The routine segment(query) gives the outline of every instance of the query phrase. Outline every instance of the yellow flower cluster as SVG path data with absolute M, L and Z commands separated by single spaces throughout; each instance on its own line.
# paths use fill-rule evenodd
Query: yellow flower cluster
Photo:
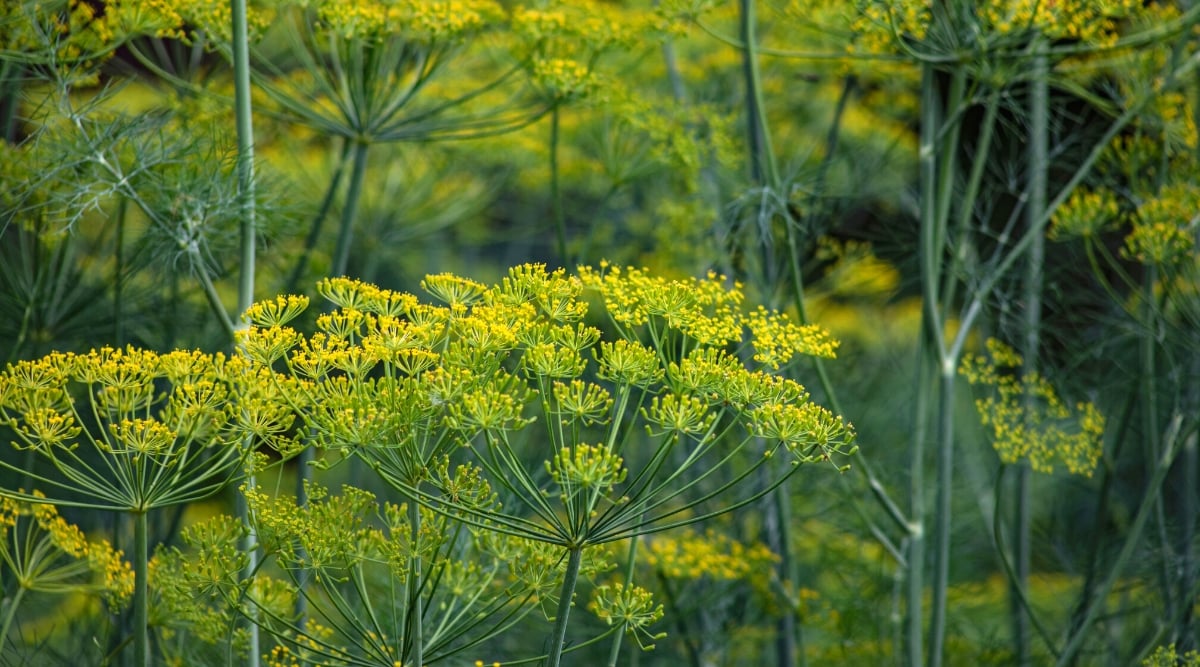
M 790 362 L 798 355 L 806 355 L 835 359 L 838 342 L 832 338 L 828 332 L 816 325 L 798 325 L 790 321 L 784 313 L 769 311 L 761 305 L 745 318 L 745 323 L 751 333 L 755 350 L 754 359 L 773 369 L 777 369 Z
M 1053 240 L 1062 240 L 1078 237 L 1086 239 L 1094 238 L 1103 230 L 1119 219 L 1120 207 L 1115 194 L 1109 189 L 1090 190 L 1081 188 L 1075 191 L 1069 199 L 1054 213 L 1048 236 Z
M 325 576 L 339 577 L 364 559 L 380 559 L 386 550 L 387 537 L 378 529 L 368 524 L 377 511 L 374 494 L 345 485 L 340 496 L 329 496 L 323 487 L 311 483 L 306 486 L 310 502 L 301 508 L 292 499 L 272 497 L 256 489 L 243 487 L 243 491 L 260 544 L 265 552 L 274 556 L 286 567 L 309 567 Z
M 240 333 L 239 342 L 259 373 L 242 391 L 266 385 L 259 418 L 243 427 L 265 439 L 285 436 L 271 426 L 291 422 L 267 407 L 294 414 L 306 423 L 318 446 L 341 455 L 362 454 L 379 461 L 400 485 L 432 484 L 449 493 L 449 481 L 435 479 L 433 464 L 457 445 L 505 447 L 512 433 L 543 418 L 558 438 L 545 465 L 569 499 L 579 487 L 609 491 L 625 477 L 618 451 L 581 444 L 582 428 L 614 423 L 613 414 L 641 416 L 652 437 L 687 437 L 708 446 L 718 423 L 776 439 L 805 462 L 841 453 L 854 436 L 851 428 L 807 402 L 803 387 L 767 372 L 801 354 L 830 354 L 834 343 L 819 328 L 795 326 L 780 314 L 762 309 L 744 312 L 742 291 L 714 273 L 703 279 L 665 280 L 636 269 L 582 268 L 577 278 L 536 264 L 512 268 L 500 283 L 490 286 L 450 274 L 427 275 L 421 286 L 443 304 L 427 306 L 415 298 L 344 278 L 321 281 L 317 290 L 339 308 L 317 317 L 318 332 L 306 337 L 287 327 L 306 305 L 302 299 L 281 296 L 248 309 L 251 325 Z M 608 341 L 599 329 L 581 322 L 593 293 L 598 293 L 618 334 Z M 753 346 L 766 369 L 751 369 L 725 349 L 731 345 Z M 651 390 L 629 404 L 635 387 Z M 590 368 L 605 385 L 584 380 Z M 593 508 L 571 508 L 581 517 Z
M 234 475 L 244 458 L 243 441 L 250 434 L 284 450 L 295 445 L 283 435 L 294 420 L 286 390 L 294 383 L 283 377 L 274 382 L 268 369 L 249 369 L 246 359 L 179 350 L 163 354 L 129 347 L 120 349 L 107 347 L 80 354 L 51 354 L 43 358 L 10 365 L 0 376 L 0 422 L 9 425 L 16 437 L 12 445 L 48 456 L 76 488 L 104 507 L 139 510 L 192 498 L 204 488 L 213 493 L 217 488 L 199 482 Z M 165 480 L 196 475 L 182 495 Z M 91 454 L 102 458 L 106 464 L 98 467 L 85 458 Z M 1 458 L 0 466 L 15 469 Z
M 612 48 L 628 48 L 635 45 L 638 38 L 648 25 L 649 15 L 644 15 L 617 5 L 593 0 L 556 0 L 536 7 L 520 6 L 513 9 L 512 28 L 518 36 L 540 52 L 558 53 L 566 55 L 582 55 L 599 53 Z
M 545 466 L 546 470 L 567 496 L 583 491 L 606 491 L 614 485 L 624 481 L 627 471 L 623 466 L 622 458 L 611 452 L 606 445 L 590 445 L 581 443 L 569 448 L 564 446 Z
M 1108 46 L 1117 40 L 1122 21 L 1142 9 L 1144 3 L 1139 0 L 1059 0 L 1052 2 L 1041 0 L 987 0 L 980 9 L 979 13 L 987 25 L 1000 35 L 1036 30 L 1052 40 L 1076 40 L 1101 46 Z
M 715 411 L 710 411 L 707 402 L 694 396 L 669 393 L 652 399 L 650 405 L 642 410 L 643 415 L 650 424 L 658 426 L 662 431 L 652 433 L 656 435 L 668 434 L 678 437 L 688 435 L 702 441 L 709 437 L 718 415 Z
M 636 638 L 642 651 L 653 649 L 655 645 L 643 643 L 642 634 L 652 641 L 666 636 L 665 633 L 650 634 L 647 627 L 661 619 L 664 614 L 663 605 L 654 603 L 652 593 L 638 586 L 617 583 L 610 585 L 603 585 L 595 588 L 587 608 L 609 626 L 620 624 Z
M 704 346 L 721 346 L 741 343 L 747 319 L 741 313 L 742 292 L 738 283 L 727 289 L 725 277 L 712 273 L 701 279 L 672 280 L 650 275 L 644 269 L 612 267 L 602 262 L 599 272 L 587 266 L 580 269 L 580 277 L 584 285 L 600 294 L 613 321 L 620 326 L 631 329 L 647 325 L 652 326 L 652 336 L 674 329 Z
M 990 355 L 965 355 L 959 372 L 972 384 L 990 388 L 994 395 L 975 401 L 983 425 L 991 428 L 994 447 L 1002 461 L 1009 464 L 1027 459 L 1034 471 L 1052 473 L 1056 464 L 1063 464 L 1071 474 L 1078 474 L 1090 477 L 1102 453 L 1105 419 L 1093 403 L 1078 402 L 1072 410 L 1065 405 L 1047 379 L 1036 373 L 1017 375 L 1012 371 L 1021 369 L 1022 357 L 1011 348 L 995 339 L 988 339 L 987 345 Z M 1035 403 L 1031 409 L 1026 406 L 1031 398 Z
M 548 98 L 558 101 L 564 101 L 584 97 L 598 86 L 598 79 L 588 66 L 572 59 L 560 58 L 539 58 L 533 60 L 531 75 L 534 82 Z
M 318 27 L 346 39 L 377 39 L 396 37 L 419 43 L 457 41 L 497 23 L 504 18 L 503 8 L 498 3 L 488 0 L 325 0 L 314 2 Z
M 1071 40 L 1102 47 L 1109 46 L 1116 42 L 1127 20 L 1145 10 L 1141 0 L 985 0 L 975 4 L 971 13 L 958 13 L 976 24 L 971 26 L 953 26 L 959 32 L 970 29 L 982 40 L 991 41 L 1010 36 L 1023 37 L 1038 33 L 1051 40 Z M 933 37 L 929 31 L 947 29 L 934 24 L 933 4 L 925 0 L 875 0 L 865 5 L 851 23 L 858 38 L 851 45 L 851 51 L 871 53 L 897 53 L 905 50 L 900 41 L 907 39 L 922 41 Z
M 1143 263 L 1163 267 L 1171 267 L 1187 261 L 1191 258 L 1195 242 L 1197 213 L 1200 209 L 1200 188 L 1192 182 L 1168 185 L 1156 196 L 1138 207 L 1131 232 L 1126 238 L 1122 252 L 1124 256 Z
M 232 36 L 232 16 L 230 3 L 207 0 L 117 0 L 105 4 L 105 19 L 121 34 L 130 36 L 147 35 L 177 39 L 190 43 L 199 36 L 203 35 L 205 39 L 228 43 Z M 258 3 L 251 3 L 247 8 L 247 19 L 250 39 L 258 39 L 274 21 L 274 12 Z
M 114 550 L 109 542 L 104 540 L 90 541 L 78 527 L 66 521 L 53 505 L 0 498 L 0 559 L 21 587 L 27 590 L 56 594 L 77 592 L 100 593 L 111 608 L 119 608 L 131 599 L 134 589 L 134 573 L 120 551 Z M 41 497 L 41 493 L 33 492 L 33 497 Z
M 82 70 L 88 72 L 83 84 L 95 80 L 94 66 L 107 59 L 118 44 L 121 36 L 117 18 L 107 9 L 98 13 L 96 4 L 82 0 L 11 0 L 0 4 L 0 52 L 14 52 L 47 63 L 53 62 L 65 73 L 77 65 L 87 65 Z
M 858 450 L 854 446 L 844 449 L 854 438 L 854 432 L 852 427 L 823 407 L 810 402 L 800 404 L 786 403 L 767 403 L 749 412 L 751 430 L 756 436 L 781 443 L 793 453 L 800 464 L 831 460 L 832 454 L 852 455 Z
M 767 570 L 779 558 L 762 543 L 747 545 L 737 541 L 724 534 L 710 529 L 702 535 L 688 529 L 678 533 L 657 535 L 646 538 L 646 549 L 639 553 L 639 558 L 662 575 L 670 579 L 730 581 L 746 579 Z
M 1140 663 L 1142 667 L 1200 667 L 1200 651 L 1191 650 L 1181 654 L 1177 652 L 1176 645 L 1172 644 L 1168 646 L 1160 646 Z

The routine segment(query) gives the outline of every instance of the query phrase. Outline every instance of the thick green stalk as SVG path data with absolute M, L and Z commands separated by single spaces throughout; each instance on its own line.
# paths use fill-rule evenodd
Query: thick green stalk
M 148 512 L 143 510 L 134 513 L 134 570 L 135 578 L 134 601 L 134 667 L 147 667 L 151 664 L 149 635 L 148 552 Z
M 781 183 L 770 136 L 767 127 L 765 106 L 758 63 L 758 50 L 756 34 L 756 14 L 754 0 L 739 0 L 740 13 L 739 18 L 743 46 L 743 68 L 747 86 L 747 122 L 753 179 L 776 191 Z
M 1097 588 L 1075 631 L 1069 638 L 1056 663 L 1056 667 L 1063 667 L 1072 664 L 1097 616 L 1108 605 L 1108 597 L 1134 552 L 1141 544 L 1142 533 L 1161 493 L 1161 486 L 1176 457 L 1177 444 L 1183 416 L 1177 414 L 1164 437 L 1161 455 L 1156 459 L 1136 514 L 1121 549 L 1102 584 Z
M 423 613 L 421 591 L 424 584 L 421 578 L 423 565 L 420 556 L 420 533 L 421 527 L 420 506 L 414 495 L 408 504 L 407 510 L 413 544 L 415 545 L 413 555 L 409 563 L 409 574 L 407 583 L 408 613 L 410 618 L 409 627 L 409 636 L 411 640 L 410 662 L 415 665 L 424 665 L 423 650 Z
M 565 646 L 569 612 L 571 608 L 581 563 L 582 546 L 575 546 L 569 549 L 567 566 L 562 587 L 549 649 L 547 667 L 560 667 L 563 650 Z
M 284 286 L 284 293 L 295 293 L 306 270 L 312 254 L 319 240 L 326 219 L 335 201 L 338 188 L 341 182 L 350 157 L 350 143 L 343 143 L 337 165 L 329 180 L 325 193 L 311 223 L 303 244 L 300 256 L 297 260 Z
M 331 275 L 337 277 L 346 275 L 353 233 L 353 228 L 359 205 L 365 177 L 368 151 L 370 144 L 366 139 L 354 139 L 352 170 L 341 215 L 340 226 L 335 248 Z
M 1156 292 L 1159 274 L 1156 267 L 1152 265 L 1147 268 L 1143 283 L 1142 297 L 1145 315 L 1139 340 L 1141 359 L 1141 385 L 1142 415 L 1146 462 L 1157 461 L 1161 451 L 1159 413 L 1157 363 L 1157 333 L 1160 327 Z M 1166 533 L 1165 500 L 1160 492 L 1154 502 L 1155 526 L 1157 530 L 1158 548 L 1161 569 L 1159 575 L 1164 605 L 1164 614 L 1168 617 L 1174 616 L 1175 610 L 1174 592 L 1171 583 L 1173 567 L 1170 541 Z
M 2 60 L 0 64 L 0 142 L 16 143 L 16 137 L 18 110 L 21 98 L 20 91 L 24 66 L 12 60 Z
M 773 493 L 778 518 L 779 546 L 779 572 L 794 589 L 798 586 L 799 574 L 796 559 L 792 557 L 791 548 L 790 526 L 792 522 L 789 484 L 785 479 Z M 789 604 L 787 611 L 780 620 L 780 634 L 777 644 L 777 656 L 779 664 L 785 667 L 799 663 L 803 667 L 807 665 L 803 642 L 803 627 L 796 604 Z
M 1019 667 L 1030 665 L 1030 620 L 1019 597 L 1022 591 L 1027 590 L 1031 566 L 1030 467 L 1026 462 L 1017 466 L 1015 501 L 1013 520 L 1013 550 L 1012 559 L 1014 574 L 1009 593 L 1014 655 Z M 1029 201 L 1026 213 L 1031 226 L 1043 216 L 1047 198 L 1048 158 L 1048 60 L 1044 53 L 1038 53 L 1032 60 L 1033 71 L 1029 96 L 1030 135 L 1028 147 L 1028 185 Z M 1022 372 L 1027 378 L 1039 372 L 1040 331 L 1045 239 L 1040 233 L 1030 245 L 1023 288 L 1025 338 L 1022 351 L 1024 362 Z M 1023 400 L 1027 420 L 1037 408 L 1037 397 L 1026 393 Z
M 561 105 L 556 104 L 551 111 L 551 128 L 549 149 L 550 192 L 553 220 L 558 256 L 563 266 L 570 266 L 571 261 L 568 255 L 566 225 L 560 181 L 559 165 L 558 161 L 560 144 L 560 113 Z
M 924 663 L 923 621 L 924 608 L 925 521 L 924 452 L 933 387 L 931 369 L 940 357 L 935 351 L 942 334 L 936 302 L 939 250 L 934 243 L 936 214 L 936 146 L 940 124 L 934 67 L 927 63 L 922 66 L 921 122 L 919 155 L 920 171 L 920 270 L 924 297 L 922 326 L 917 363 L 917 379 L 914 427 L 910 456 L 910 491 L 907 620 L 908 663 L 913 667 Z
M 115 223 L 113 289 L 113 344 L 119 348 L 124 345 L 123 291 L 125 266 L 123 249 L 128 199 L 122 195 L 119 199 L 115 215 Z
M 237 139 L 237 181 L 242 213 L 240 241 L 241 249 L 241 260 L 239 290 L 239 312 L 244 311 L 253 302 L 256 253 L 256 225 L 254 167 L 254 143 L 252 119 L 246 5 L 246 0 L 232 0 L 233 56 L 235 92 L 235 108 Z
M 754 0 L 739 0 L 739 18 L 743 49 L 743 70 L 746 83 L 747 119 L 747 136 L 751 161 L 751 172 L 754 180 L 781 198 L 785 198 L 770 135 L 758 61 L 756 29 L 756 10 Z M 790 499 L 785 482 L 774 491 L 775 508 L 778 519 L 778 547 L 781 554 L 780 575 L 794 585 L 797 578 L 793 561 L 790 557 L 789 505 Z M 777 662 L 782 667 L 793 665 L 800 646 L 800 624 L 795 608 L 789 608 L 779 620 L 779 630 L 777 648 Z M 795 223 L 785 206 L 782 211 L 792 265 L 790 269 L 797 288 L 796 298 L 802 305 L 801 276 L 799 267 L 798 248 L 793 229 Z
M 936 511 L 935 522 L 936 550 L 934 556 L 934 570 L 928 663 L 932 667 L 940 667 L 943 663 L 943 653 L 947 616 L 947 597 L 949 585 L 949 569 L 951 558 L 951 521 L 953 477 L 954 441 L 954 403 L 957 374 L 955 364 L 943 359 L 941 367 L 938 414 L 938 443 Z
M 257 231 L 256 220 L 254 165 L 254 143 L 251 98 L 247 8 L 246 0 L 231 0 L 232 32 L 232 52 L 234 73 L 237 146 L 237 178 L 241 212 L 240 238 L 241 260 L 238 293 L 238 313 L 244 313 L 254 301 Z M 241 548 L 248 558 L 242 577 L 251 578 L 258 566 L 256 534 L 249 520 L 249 513 L 244 498 L 239 496 L 237 506 L 240 519 L 246 527 L 246 534 Z M 248 664 L 253 667 L 259 665 L 260 647 L 259 631 L 256 619 L 250 618 L 249 628 Z M 246 483 L 249 488 L 254 489 L 255 479 L 251 474 Z M 246 447 L 251 446 L 252 438 L 247 438 Z

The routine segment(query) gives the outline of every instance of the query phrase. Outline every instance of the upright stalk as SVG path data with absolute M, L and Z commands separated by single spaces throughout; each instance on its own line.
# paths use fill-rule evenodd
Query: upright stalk
M 124 239 L 128 201 L 127 197 L 121 196 L 118 201 L 115 216 L 114 261 L 113 282 L 113 344 L 119 348 L 124 345 L 123 291 L 125 267 L 124 258 Z
M 1155 460 L 1137 511 L 1123 544 L 1104 580 L 1096 590 L 1082 615 L 1078 626 L 1068 639 L 1055 664 L 1059 667 L 1073 664 L 1092 625 L 1101 611 L 1108 603 L 1109 596 L 1136 549 L 1140 546 L 1142 533 L 1162 491 L 1161 486 L 1176 457 L 1182 417 L 1177 414 L 1162 440 L 1161 454 Z
M 743 57 L 743 67 L 747 85 L 746 95 L 748 139 L 752 173 L 754 180 L 777 192 L 780 184 L 780 179 L 770 136 L 767 129 L 765 105 L 758 62 L 756 28 L 756 10 L 754 0 L 739 0 L 740 16 L 740 30 L 744 46 Z
M 331 273 L 335 277 L 344 276 L 347 270 L 354 225 L 359 205 L 365 177 L 368 151 L 370 144 L 366 138 L 354 138 L 353 141 L 351 178 L 347 186 L 346 198 L 343 206 Z
M 565 646 L 568 616 L 571 608 L 575 589 L 581 564 L 582 546 L 572 546 L 568 552 L 568 561 L 556 614 L 555 623 L 552 633 L 547 667 L 560 667 L 563 650 Z
M 254 171 L 254 144 L 251 99 L 247 7 L 246 0 L 231 0 L 232 32 L 232 51 L 234 72 L 237 145 L 237 180 L 242 216 L 240 230 L 241 260 L 238 294 L 238 313 L 244 313 L 254 301 L 256 250 L 256 217 Z M 247 559 L 243 577 L 252 577 L 257 567 L 257 541 L 255 532 L 249 520 L 249 512 L 244 496 L 238 495 L 237 511 L 247 531 L 241 548 Z M 252 619 L 247 628 L 249 641 L 247 665 L 255 667 L 259 664 L 260 646 L 258 625 Z M 253 489 L 256 481 L 252 474 L 246 481 L 248 488 Z M 251 438 L 243 445 L 249 447 Z
M 549 150 L 550 191 L 553 221 L 558 255 L 563 266 L 569 266 L 571 261 L 568 255 L 566 224 L 561 191 L 558 159 L 560 143 L 560 113 L 561 105 L 556 104 L 551 111 L 551 128 Z
M 758 59 L 756 28 L 756 9 L 754 0 L 740 0 L 739 26 L 743 47 L 743 70 L 746 83 L 747 133 L 752 178 L 763 188 L 773 193 L 776 200 L 787 199 L 779 173 L 769 131 Z M 775 536 L 781 559 L 779 567 L 780 578 L 794 585 L 798 579 L 794 559 L 790 557 L 790 493 L 786 480 L 772 493 L 773 509 L 777 518 Z M 779 620 L 776 650 L 776 660 L 780 667 L 789 667 L 795 664 L 797 654 L 803 656 L 801 623 L 795 605 L 790 605 Z M 789 268 L 797 289 L 796 298 L 802 309 L 802 288 L 797 245 L 794 229 L 796 223 L 785 205 L 780 210 L 787 236 L 786 240 L 792 262 Z M 836 119 L 840 119 L 841 111 L 840 107 Z
M 1023 462 L 1018 464 L 1014 502 L 1012 559 L 1014 576 L 1010 584 L 1009 601 L 1013 638 L 1013 649 L 1018 667 L 1027 667 L 1030 663 L 1030 620 L 1019 597 L 1028 587 L 1031 565 L 1030 466 Z M 1028 148 L 1028 199 L 1027 218 L 1029 226 L 1034 226 L 1044 213 L 1047 199 L 1048 155 L 1048 60 L 1044 53 L 1039 52 L 1032 59 L 1033 71 L 1029 95 L 1030 132 Z M 1023 376 L 1030 377 L 1039 372 L 1040 324 L 1045 246 L 1044 235 L 1038 234 L 1030 245 L 1023 288 L 1025 308 L 1024 317 L 1025 337 L 1023 343 Z M 1036 409 L 1037 396 L 1026 394 L 1023 398 L 1025 413 L 1028 420 Z M 1039 39 L 1034 47 L 1040 49 L 1042 43 Z
M 141 510 L 134 513 L 134 569 L 135 579 L 134 602 L 134 667 L 148 667 L 151 663 L 149 633 L 148 625 L 149 621 L 148 568 L 148 514 L 146 510 Z
M 928 663 L 931 667 L 940 667 L 943 663 L 943 653 L 947 615 L 947 597 L 949 585 L 949 568 L 951 557 L 951 506 L 953 482 L 954 438 L 954 404 L 957 369 L 953 360 L 943 358 L 940 371 L 939 402 L 936 519 L 935 524 L 936 544 L 930 625 L 930 639 Z
M 413 665 L 424 666 L 423 651 L 423 632 L 421 594 L 423 583 L 421 579 L 423 565 L 420 556 L 420 533 L 421 527 L 420 506 L 414 495 L 408 504 L 407 510 L 414 551 L 409 563 L 409 574 L 407 584 L 408 611 L 411 643 L 410 660 Z
M 636 563 L 636 557 L 639 537 L 635 535 L 630 540 L 629 548 L 627 553 L 624 577 L 624 585 L 628 587 L 633 585 L 634 571 Z M 614 637 L 609 656 L 608 663 L 608 667 L 617 667 L 618 660 L 624 632 L 617 632 Z
M 924 663 L 923 621 L 924 617 L 924 582 L 926 523 L 924 476 L 924 451 L 930 413 L 932 378 L 931 370 L 940 356 L 936 351 L 942 334 L 937 303 L 937 267 L 941 252 L 935 241 L 936 217 L 937 138 L 941 124 L 936 86 L 935 72 L 931 64 L 922 64 L 921 122 L 919 155 L 920 173 L 920 268 L 924 305 L 918 358 L 915 415 L 910 460 L 910 492 L 907 621 L 908 664 L 915 667 Z

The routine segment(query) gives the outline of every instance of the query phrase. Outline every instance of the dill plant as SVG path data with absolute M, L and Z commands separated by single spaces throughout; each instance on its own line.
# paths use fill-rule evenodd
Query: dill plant
M 25 468 L 0 458 L 0 467 L 25 479 L 36 491 L 2 488 L 0 494 L 15 501 L 121 512 L 133 517 L 134 629 L 134 662 L 142 666 L 150 661 L 148 565 L 149 550 L 148 515 L 152 511 L 205 499 L 242 474 L 246 451 L 240 444 L 247 437 L 288 448 L 286 432 L 292 416 L 270 392 L 287 384 L 268 383 L 236 358 L 183 351 L 160 354 L 130 347 L 123 349 L 104 348 L 83 354 L 55 353 L 41 359 L 11 364 L 0 377 L 0 416 L 14 434 L 13 448 L 30 452 L 35 465 Z
M 914 281 L 919 286 L 924 310 L 914 408 L 906 508 L 902 508 L 865 460 L 857 466 L 890 526 L 874 524 L 871 508 L 857 507 L 906 580 L 907 616 L 892 640 L 908 664 L 943 664 L 947 636 L 957 441 L 956 373 L 977 324 L 997 327 L 1021 341 L 1024 364 L 1018 390 L 1001 382 L 1006 404 L 992 401 L 984 414 L 998 425 L 997 451 L 1011 458 L 1014 429 L 1030 437 L 1035 448 L 1053 440 L 1052 455 L 1081 462 L 1076 471 L 1088 474 L 1102 458 L 1097 408 L 1084 403 L 1082 433 L 1068 438 L 1047 425 L 1046 403 L 1061 416 L 1042 380 L 1042 314 L 1051 300 L 1042 275 L 1048 272 L 1044 241 L 1050 221 L 1080 186 L 1096 179 L 1110 142 L 1127 133 L 1151 136 L 1146 145 L 1179 143 L 1195 116 L 1183 111 L 1147 113 L 1186 96 L 1197 63 L 1187 34 L 1198 18 L 1194 7 L 1150 6 L 1134 2 L 865 2 L 832 10 L 822 2 L 795 3 L 777 13 L 824 44 L 833 33 L 843 38 L 829 51 L 799 48 L 776 35 L 768 44 L 757 37 L 772 24 L 756 17 L 757 2 L 717 7 L 707 3 L 669 3 L 668 8 L 742 55 L 747 115 L 745 146 L 750 180 L 740 201 L 744 218 L 728 225 L 752 240 L 731 245 L 732 254 L 770 295 L 788 278 L 796 311 L 804 317 L 807 251 L 825 228 L 837 229 L 824 199 L 835 152 L 845 134 L 849 95 L 860 79 L 846 77 L 824 144 L 817 146 L 814 172 L 806 181 L 785 176 L 778 164 L 769 111 L 793 98 L 781 94 L 772 101 L 759 69 L 759 60 L 830 62 L 825 75 L 864 77 L 873 91 L 896 89 L 879 79 L 892 75 L 918 89 L 921 98 L 912 104 L 919 127 L 916 215 Z M 1031 661 L 1029 620 L 1061 665 L 1074 660 L 1105 593 L 1087 590 L 1066 642 L 1056 642 L 1024 599 L 1029 567 L 1029 474 L 1018 464 L 1013 527 L 1012 612 L 1015 656 L 1024 665 Z M 1137 500 L 1139 509 L 1163 504 L 1157 488 L 1179 436 L 1177 420 L 1165 429 L 1151 370 L 1139 376 L 1149 403 L 1144 410 L 1146 494 Z M 1140 225 L 1126 241 L 1124 257 L 1176 265 L 1189 253 L 1193 234 L 1178 229 L 1179 214 L 1168 214 L 1169 223 Z M 1051 107 L 1049 91 L 1093 105 L 1105 122 L 1097 133 L 1071 133 L 1069 119 Z M 1031 145 L 1015 176 L 998 177 L 991 162 L 1004 155 L 998 136 L 1015 136 Z M 1124 162 L 1133 182 L 1154 174 L 1161 188 L 1166 171 L 1152 159 Z M 1139 54 L 1112 58 L 1126 65 L 1105 84 L 1097 85 L 1096 71 L 1110 72 L 1109 52 Z M 1159 346 L 1143 338 L 1139 367 L 1156 368 Z M 814 365 L 831 406 L 838 407 L 833 385 L 818 358 Z M 934 443 L 937 477 L 926 481 L 927 443 Z M 1004 197 L 1020 198 L 1007 221 L 995 209 Z M 1127 563 L 1120 556 L 1106 575 L 1088 575 L 1088 581 L 1107 581 Z M 1086 137 L 1076 156 L 1057 155 L 1079 137 Z M 1167 609 L 1178 610 L 1179 593 L 1163 589 Z M 1007 568 L 1009 555 L 996 527 L 994 541 Z M 1147 283 L 1159 284 L 1151 268 L 1140 303 L 1151 304 Z M 795 648 L 780 651 L 780 665 L 794 661 Z M 1159 321 L 1157 308 L 1148 305 L 1142 321 Z M 1161 513 L 1158 543 L 1170 544 Z M 1074 216 L 1097 230 L 1106 220 Z M 1016 117 L 1021 130 L 1013 135 L 1005 122 Z M 1162 572 L 1161 581 L 1194 581 Z M 1156 205 L 1146 207 L 1148 222 L 1157 216 Z M 1125 538 L 1135 541 L 1142 523 Z M 991 504 L 991 491 L 977 492 Z M 1063 145 L 1047 147 L 1050 136 Z
M 27 618 L 37 613 L 21 606 L 27 596 L 38 594 L 62 595 L 82 593 L 101 595 L 108 609 L 119 609 L 128 603 L 134 592 L 134 573 L 120 551 L 115 550 L 106 540 L 89 540 L 79 528 L 67 522 L 53 505 L 36 502 L 18 501 L 5 497 L 0 499 L 0 539 L 4 540 L 0 552 L 0 583 L 13 585 L 13 591 L 4 590 L 3 613 L 0 622 L 0 655 L 7 649 L 10 633 L 19 617 L 19 609 Z M 35 492 L 31 496 L 36 499 L 41 495 Z
M 837 462 L 852 451 L 853 430 L 838 417 L 810 402 L 803 387 L 771 372 L 801 354 L 833 355 L 837 344 L 819 327 L 796 325 L 778 312 L 743 307 L 741 292 L 713 274 L 704 279 L 665 280 L 636 269 L 583 268 L 577 276 L 524 264 L 491 287 L 450 274 L 428 275 L 421 285 L 440 305 L 344 278 L 324 280 L 317 289 L 336 309 L 317 318 L 318 332 L 305 337 L 287 325 L 308 303 L 298 296 L 258 303 L 246 313 L 252 325 L 239 338 L 248 357 L 264 368 L 286 368 L 294 408 L 326 465 L 340 457 L 359 456 L 406 499 L 408 511 L 391 510 L 391 524 L 415 536 L 456 525 L 505 544 L 508 563 L 542 563 L 548 568 L 534 580 L 523 579 L 545 603 L 553 624 L 543 657 L 557 666 L 568 643 L 568 618 L 580 576 L 604 560 L 588 564 L 604 545 L 718 516 L 761 498 L 803 463 Z M 410 554 L 401 595 L 408 601 L 401 661 L 430 660 L 437 650 L 426 633 L 437 626 L 434 606 L 417 604 L 422 594 L 434 595 L 447 560 L 434 549 Z M 590 606 L 617 631 L 640 632 L 660 614 L 633 581 L 598 588 Z M 596 302 L 606 323 L 609 337 L 586 320 Z M 749 368 L 728 350 L 744 346 L 755 361 Z M 793 460 L 783 471 L 767 465 L 777 453 Z

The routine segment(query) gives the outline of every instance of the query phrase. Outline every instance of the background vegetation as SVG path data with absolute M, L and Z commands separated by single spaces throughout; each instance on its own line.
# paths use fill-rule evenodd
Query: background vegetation
M 1198 4 L 1149 0 L 416 1 L 11 0 L 0 10 L 0 355 L 10 364 L 1 379 L 0 664 L 500 664 L 879 665 L 1197 665 L 1200 364 L 1200 188 Z

